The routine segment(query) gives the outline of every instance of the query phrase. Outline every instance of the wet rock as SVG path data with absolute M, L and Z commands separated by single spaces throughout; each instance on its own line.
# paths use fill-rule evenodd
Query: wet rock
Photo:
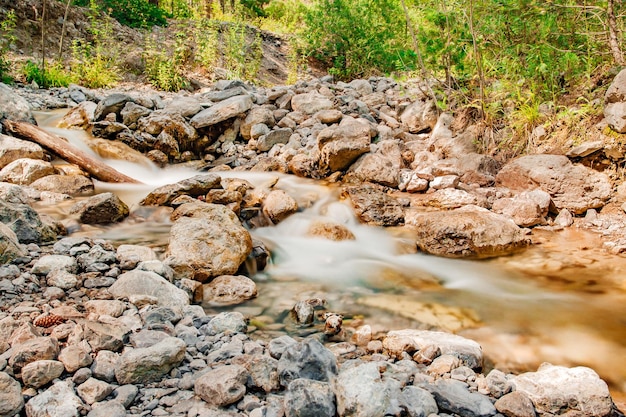
M 14 232 L 20 243 L 38 243 L 52 240 L 57 237 L 56 231 L 49 226 L 42 222 L 41 218 L 37 212 L 28 205 L 22 204 L 16 204 L 0 201 L 0 222 L 9 225 L 9 228 Z
M 179 182 L 174 184 L 165 185 L 154 190 L 139 204 L 144 205 L 170 205 L 172 201 L 181 196 L 185 195 L 193 197 L 204 196 L 212 189 L 221 189 L 221 178 L 215 174 L 201 174 Z
M 28 253 L 20 246 L 16 233 L 3 223 L 0 223 L 0 264 L 4 264 L 10 262 L 15 259 L 26 255 Z
M 129 212 L 128 206 L 113 193 L 108 192 L 96 195 L 81 201 L 72 206 L 70 210 L 70 214 L 76 214 L 81 222 L 85 224 L 106 224 L 118 222 L 122 220 L 128 216 Z
M 336 415 L 335 404 L 335 397 L 328 383 L 306 379 L 296 379 L 289 384 L 287 392 L 285 395 L 285 415 L 288 417 L 333 417 Z
M 371 362 L 353 366 L 346 369 L 342 369 L 333 384 L 336 397 L 338 414 L 344 416 L 355 416 L 372 417 L 385 415 L 390 407 L 391 398 L 397 398 L 399 393 L 390 392 L 390 388 L 382 379 L 379 370 L 378 364 L 374 362 Z
M 56 359 L 59 352 L 59 345 L 57 340 L 49 337 L 37 337 L 12 346 L 13 352 L 9 359 L 8 364 L 12 369 L 14 374 L 19 374 L 24 366 L 28 365 L 30 363 L 41 360 L 52 360 Z
M 566 156 L 559 155 L 529 155 L 518 158 L 505 165 L 496 176 L 496 184 L 518 191 L 532 190 L 538 188 L 549 193 L 557 209 L 566 208 L 575 214 L 582 214 L 590 208 L 600 208 L 607 202 L 611 194 L 611 186 L 608 177 L 604 174 L 582 165 L 573 165 Z
M 535 372 L 529 372 L 516 376 L 512 381 L 516 391 L 527 395 L 532 402 L 538 415 L 545 416 L 564 414 L 575 416 L 606 416 L 611 412 L 612 402 L 607 385 L 592 369 L 584 367 L 565 368 L 561 366 L 555 366 L 545 363 Z
M 238 276 L 224 275 L 213 279 L 210 283 L 202 285 L 203 302 L 212 305 L 220 306 L 240 304 L 257 296 L 257 290 L 255 282 L 244 276 Z
M 62 349 L 58 356 L 58 360 L 64 365 L 65 369 L 68 373 L 75 373 L 79 368 L 88 367 L 92 364 L 93 360 L 89 352 L 82 345 L 71 345 Z
M 76 106 L 70 109 L 58 123 L 56 127 L 68 129 L 74 128 L 83 129 L 87 129 L 94 119 L 97 104 L 91 101 L 83 101 Z
M 49 175 L 39 179 L 30 184 L 31 187 L 40 191 L 47 191 L 65 194 L 72 196 L 91 195 L 94 191 L 94 186 L 92 181 L 88 178 L 82 175 Z
M 541 207 L 536 202 L 524 199 L 514 198 L 503 198 L 494 201 L 492 208 L 494 212 L 511 217 L 516 224 L 521 227 L 530 227 L 542 223 L 543 217 Z
M 19 382 L 10 377 L 6 372 L 0 372 L 0 415 L 2 416 L 11 417 L 18 414 L 24 406 L 24 400 L 21 391 L 21 387 Z
M 28 185 L 40 178 L 44 177 L 48 175 L 52 175 L 56 173 L 56 171 L 52 164 L 48 162 L 40 160 L 27 158 L 21 158 L 10 163 L 0 170 L 0 181 L 21 185 Z
M 438 119 L 436 107 L 431 100 L 421 101 L 423 100 L 417 100 L 405 108 L 405 109 L 400 116 L 400 121 L 406 126 L 410 133 L 418 133 L 432 130 L 435 126 Z
M 113 391 L 113 386 L 103 381 L 101 381 L 95 378 L 89 378 L 83 383 L 79 385 L 76 389 L 78 396 L 86 403 L 91 405 L 104 399 Z
M 224 100 L 196 114 L 190 121 L 191 125 L 197 129 L 214 125 L 221 122 L 240 115 L 249 110 L 252 106 L 252 100 L 250 95 L 239 95 Z
M 296 200 L 283 190 L 272 190 L 267 196 L 263 203 L 262 209 L 264 214 L 275 224 L 278 223 L 297 211 L 298 207 Z
M 138 295 L 145 295 L 157 298 L 158 305 L 182 309 L 189 304 L 189 295 L 183 290 L 178 288 L 156 273 L 149 271 L 133 270 L 120 275 L 115 282 L 109 289 L 110 294 L 119 299 L 127 298 Z
M 500 413 L 507 417 L 535 417 L 536 415 L 534 407 L 532 402 L 528 396 L 522 392 L 518 391 L 514 391 L 499 398 L 494 405 L 499 413 Z
M 401 204 L 394 198 L 383 192 L 380 188 L 369 185 L 345 187 L 344 192 L 350 199 L 357 215 L 361 221 L 371 224 L 383 226 L 393 226 L 398 225 L 404 222 L 404 211 Z
M 307 231 L 307 235 L 314 237 L 320 237 L 334 241 L 353 240 L 355 239 L 354 234 L 345 226 L 341 224 L 328 221 L 313 221 Z
M 211 370 L 199 377 L 194 384 L 194 393 L 210 405 L 222 407 L 237 402 L 245 395 L 246 389 L 245 385 L 248 374 L 245 368 L 239 365 L 224 365 Z
M 308 115 L 312 115 L 320 111 L 333 109 L 334 105 L 332 101 L 326 97 L 316 92 L 311 92 L 307 93 L 294 95 L 291 99 L 291 106 L 294 111 L 298 111 Z
M 574 222 L 574 220 L 573 216 L 569 210 L 565 209 L 561 209 L 558 214 L 554 220 L 554 224 L 558 226 L 565 227 L 567 227 L 571 226 Z
M 241 224 L 234 212 L 222 205 L 200 203 L 196 204 L 184 204 L 175 211 L 172 217 L 176 219 L 170 231 L 170 239 L 165 262 L 169 266 L 182 278 L 192 278 L 201 282 L 217 276 L 234 274 L 252 251 L 252 241 L 249 233 Z M 177 218 L 177 214 L 189 216 Z
M 322 168 L 332 172 L 345 170 L 362 155 L 370 151 L 370 145 L 372 134 L 369 124 L 365 119 L 356 119 L 349 117 L 344 117 L 340 124 L 326 128 L 319 133 L 317 139 L 320 152 L 320 164 Z
M 434 383 L 425 385 L 425 389 L 431 392 L 435 399 L 440 410 L 465 416 L 472 417 L 486 417 L 495 415 L 497 412 L 494 406 L 491 402 L 488 397 L 478 393 L 471 393 L 468 388 L 468 385 L 460 381 L 441 379 Z
M 26 405 L 26 414 L 30 417 L 79 417 L 82 411 L 85 407 L 79 397 L 75 395 L 74 391 L 69 381 L 58 381 L 50 388 L 37 395 L 29 400 Z
M 442 354 L 451 355 L 460 359 L 466 366 L 477 370 L 481 368 L 483 363 L 483 358 L 482 349 L 479 344 L 472 340 L 448 333 L 422 330 L 403 329 L 405 330 L 390 331 L 383 341 L 383 345 L 391 357 L 401 357 L 403 352 L 412 353 L 426 348 L 430 346 L 437 346 Z
M 423 251 L 434 255 L 459 258 L 464 257 L 484 258 L 498 256 L 516 251 L 529 245 L 526 233 L 507 217 L 481 209 L 469 206 L 466 208 L 442 212 L 435 212 L 417 213 L 406 218 L 406 224 L 414 226 L 417 246 Z
M 319 341 L 312 339 L 305 339 L 304 341 L 291 345 L 285 349 L 278 362 L 278 370 L 281 385 L 285 387 L 292 381 L 296 379 L 303 378 L 326 382 L 331 380 L 333 376 L 337 374 L 338 369 L 335 357 L 333 353 L 322 345 Z
M 432 395 L 425 389 L 414 386 L 407 386 L 402 389 L 399 399 L 400 405 L 405 411 L 409 417 L 426 417 L 432 414 L 436 414 L 438 411 L 438 407 L 436 402 Z
M 115 373 L 116 378 L 119 384 L 132 384 L 153 382 L 159 380 L 173 368 L 179 365 L 184 358 L 186 350 L 186 343 L 178 338 L 170 337 L 150 347 L 133 349 L 125 352 L 120 356 Z
M 2 109 L 0 109 L 0 122 L 5 119 L 30 123 L 37 125 L 36 121 L 31 111 L 27 100 L 23 98 L 6 85 L 0 82 L 0 100 L 3 104 Z

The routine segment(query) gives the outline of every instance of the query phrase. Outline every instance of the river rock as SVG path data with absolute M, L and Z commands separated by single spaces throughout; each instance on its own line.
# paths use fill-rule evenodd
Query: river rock
M 19 374 L 24 366 L 35 361 L 42 360 L 55 360 L 59 352 L 59 345 L 56 339 L 49 337 L 36 337 L 19 344 L 15 344 L 12 346 L 13 352 L 9 359 L 8 363 L 15 374 Z
M 0 170 L 16 160 L 25 158 L 37 160 L 40 160 L 44 158 L 44 153 L 42 148 L 38 145 L 30 141 L 22 140 L 9 136 L 0 133 Z
M 4 182 L 0 182 L 0 199 L 10 203 L 27 204 L 32 201 L 32 200 L 27 193 L 23 188 L 17 185 L 9 183 Z
M 400 121 L 406 126 L 410 133 L 418 133 L 432 130 L 436 124 L 438 119 L 436 107 L 432 101 L 433 100 L 416 100 L 404 109 L 404 110 L 400 116 Z
M 3 223 L 0 222 L 0 264 L 5 264 L 10 262 L 15 259 L 26 255 L 27 253 L 21 246 L 15 232 Z
M 536 413 L 532 402 L 526 394 L 520 391 L 514 391 L 499 398 L 494 405 L 499 413 L 500 413 L 507 417 L 535 417 Z
M 90 405 L 100 401 L 104 399 L 112 392 L 114 387 L 106 382 L 99 380 L 95 378 L 89 378 L 83 383 L 79 385 L 76 389 L 78 396 L 86 403 Z
M 181 196 L 185 195 L 193 197 L 204 196 L 212 189 L 221 189 L 221 178 L 215 174 L 201 174 L 184 180 L 174 184 L 165 185 L 154 190 L 146 197 L 141 201 L 140 205 L 170 205 L 172 201 Z
M 85 302 L 84 306 L 87 312 L 96 314 L 101 315 L 107 315 L 113 317 L 120 317 L 126 309 L 126 305 L 122 302 L 118 300 L 90 300 Z
M 240 115 L 248 111 L 252 106 L 252 99 L 250 95 L 239 95 L 224 100 L 200 112 L 191 118 L 190 122 L 193 127 L 197 129 L 214 125 L 221 122 Z
M 320 152 L 320 167 L 331 172 L 345 170 L 363 154 L 369 152 L 372 135 L 371 128 L 368 121 L 364 119 L 355 119 L 351 117 L 344 117 L 339 125 L 335 125 L 326 128 L 319 132 L 317 139 L 318 145 Z
M 291 136 L 293 132 L 291 128 L 275 128 L 275 129 L 257 138 L 257 149 L 261 152 L 266 152 L 271 150 L 275 144 L 284 144 L 288 143 Z
M 242 333 L 246 331 L 247 327 L 246 321 L 242 313 L 236 312 L 222 312 L 214 317 L 206 326 L 205 329 L 206 334 L 211 335 L 215 335 L 221 333 Z
M 432 395 L 425 389 L 415 386 L 407 386 L 402 389 L 399 399 L 400 404 L 409 417 L 427 417 L 432 414 L 436 414 L 438 411 L 438 407 L 436 402 Z
M 401 357 L 403 352 L 412 353 L 433 346 L 437 346 L 442 354 L 455 356 L 461 360 L 464 365 L 476 370 L 482 368 L 483 362 L 483 355 L 481 346 L 474 341 L 460 336 L 442 332 L 422 330 L 405 329 L 401 330 L 389 331 L 383 342 L 383 348 L 393 357 Z
M 317 92 L 308 92 L 310 93 L 296 94 L 291 99 L 291 106 L 294 111 L 301 112 L 308 115 L 312 115 L 320 111 L 333 109 L 334 105 L 331 100 Z
M 514 223 L 521 227 L 530 227 L 539 224 L 544 220 L 541 207 L 535 202 L 527 199 L 515 198 L 502 198 L 495 201 L 492 206 L 493 212 L 505 215 L 513 219 Z
M 210 283 L 202 285 L 203 302 L 209 305 L 223 306 L 240 304 L 257 296 L 257 288 L 255 282 L 244 276 L 223 275 L 213 279 Z
M 605 100 L 604 112 L 605 120 L 611 129 L 619 133 L 626 133 L 626 71 L 622 70 L 617 75 L 605 93 L 604 102 Z
M 465 257 L 484 258 L 502 255 L 528 246 L 530 242 L 527 238 L 525 231 L 521 229 L 508 217 L 482 209 L 469 206 L 464 208 L 450 211 L 413 213 L 406 218 L 407 225 L 414 226 L 417 246 L 423 251 L 434 255 L 458 258 Z
M 240 127 L 240 133 L 242 137 L 246 140 L 250 140 L 252 138 L 251 131 L 253 126 L 261 124 L 266 126 L 268 128 L 272 128 L 275 124 L 275 120 L 273 112 L 269 107 L 255 107 L 250 110 L 243 121 Z
M 145 348 L 138 348 L 126 351 L 120 356 L 115 373 L 118 383 L 123 384 L 133 384 L 153 382 L 159 380 L 173 368 L 179 365 L 185 357 L 186 345 L 184 341 L 174 337 L 170 337 L 152 346 Z
M 15 380 L 6 373 L 4 372 L 0 372 L 0 415 L 2 416 L 11 417 L 18 414 L 24 406 L 24 400 L 21 391 L 21 387 L 19 382 Z
M 496 181 L 498 185 L 517 191 L 524 191 L 539 188 L 549 193 L 557 209 L 565 208 L 576 214 L 582 214 L 590 208 L 600 208 L 607 202 L 611 195 L 612 188 L 609 179 L 606 174 L 598 172 L 585 166 L 572 164 L 567 157 L 560 155 L 547 155 L 541 154 L 523 156 L 512 161 L 505 165 L 496 176 Z
M 82 175 L 58 175 L 49 175 L 39 179 L 30 184 L 31 187 L 39 191 L 46 191 L 53 192 L 75 196 L 89 195 L 93 194 L 94 190 L 93 182 L 88 178 Z
M 234 274 L 252 251 L 252 241 L 249 233 L 242 225 L 233 211 L 222 205 L 203 203 L 184 204 L 175 211 L 172 216 L 175 220 L 170 231 L 170 239 L 165 261 L 181 278 L 192 278 L 198 281 L 203 282 L 212 277 Z M 176 218 L 183 213 L 186 217 Z
M 307 379 L 296 379 L 290 383 L 284 400 L 286 417 L 333 417 L 336 415 L 335 406 L 335 397 L 328 383 Z
M 84 367 L 88 367 L 92 364 L 93 360 L 89 352 L 84 349 L 82 345 L 69 345 L 61 350 L 58 357 L 58 360 L 63 363 L 65 368 L 68 373 L 74 373 L 79 369 Z
M 473 417 L 487 417 L 495 415 L 498 412 L 487 396 L 477 393 L 470 392 L 466 383 L 451 379 L 441 379 L 432 384 L 426 384 L 425 387 L 434 397 L 440 410 L 464 416 Z
M 118 277 L 114 284 L 109 288 L 109 292 L 115 297 L 120 299 L 127 298 L 138 295 L 146 295 L 156 298 L 159 306 L 163 306 L 182 309 L 189 305 L 189 296 L 185 291 L 175 286 L 159 275 L 151 271 L 133 270 L 122 274 Z
M 248 375 L 246 369 L 240 365 L 224 365 L 211 370 L 205 373 L 197 379 L 194 385 L 194 393 L 210 405 L 221 407 L 237 402 L 245 395 L 246 389 L 245 383 Z
M 119 359 L 119 354 L 106 350 L 101 350 L 96 354 L 91 367 L 91 371 L 94 377 L 109 382 L 113 382 L 115 379 L 115 369 L 117 368 Z
M 278 364 L 278 360 L 270 356 L 265 355 L 247 354 L 239 355 L 233 358 L 233 363 L 244 366 L 247 370 L 249 376 L 246 383 L 247 387 L 253 390 L 262 390 L 266 393 L 280 390 L 280 385 L 277 368 Z
M 536 411 L 539 416 L 546 416 L 565 414 L 569 416 L 607 416 L 611 412 L 612 402 L 607 385 L 592 369 L 585 367 L 566 368 L 545 363 L 535 372 L 529 372 L 516 376 L 512 381 L 516 391 L 526 394 L 534 405 Z
M 6 85 L 0 82 L 0 101 L 3 105 L 0 111 L 0 122 L 5 119 L 30 123 L 36 125 L 37 123 L 30 109 L 28 102 Z
M 122 269 L 130 270 L 136 267 L 141 262 L 159 260 L 154 250 L 147 246 L 137 245 L 123 244 L 117 247 L 116 257 Z
M 375 361 L 353 366 L 346 369 L 342 369 L 333 384 L 336 397 L 338 414 L 342 416 L 354 416 L 373 417 L 385 415 L 390 407 L 391 398 L 397 398 L 399 395 L 399 388 L 397 393 L 390 392 L 390 388 L 382 379 L 379 370 L 379 366 Z
M 56 382 L 53 386 L 32 398 L 26 403 L 26 413 L 28 417 L 80 417 L 81 413 L 85 406 L 78 396 L 75 394 L 70 382 L 66 380 Z
M 42 219 L 36 211 L 28 205 L 22 204 L 16 204 L 0 201 L 0 222 L 10 225 L 9 227 L 14 231 L 20 243 L 40 243 L 50 241 L 56 239 L 57 235 L 56 231 L 51 227 L 43 222 Z
M 299 378 L 305 378 L 320 381 L 330 381 L 338 372 L 337 363 L 334 354 L 322 345 L 319 341 L 312 339 L 306 339 L 301 342 L 291 345 L 285 349 L 278 362 L 278 371 L 281 385 L 285 387 L 292 381 Z
M 385 193 L 379 188 L 375 186 L 364 184 L 365 185 L 345 187 L 343 193 L 349 196 L 355 211 L 360 220 L 366 223 L 382 226 L 395 226 L 404 222 L 404 211 L 401 204 L 393 197 Z
M 298 207 L 297 201 L 285 191 L 276 189 L 271 191 L 264 200 L 262 208 L 263 212 L 274 224 L 278 223 L 297 211 Z
M 107 401 L 105 402 L 101 402 L 94 404 L 91 410 L 87 415 L 87 417 L 126 417 L 127 415 L 126 410 L 123 405 L 116 401 Z
M 129 207 L 114 194 L 110 192 L 106 192 L 88 198 L 77 203 L 70 208 L 70 214 L 78 215 L 79 220 L 85 224 L 107 224 L 121 221 L 129 215 Z
M 83 337 L 89 344 L 95 353 L 102 350 L 120 351 L 128 340 L 128 336 L 132 330 L 125 326 L 124 326 L 119 323 L 113 324 L 91 321 L 85 321 L 82 323 L 83 333 Z
M 121 93 L 114 93 L 109 95 L 98 103 L 96 108 L 94 112 L 94 120 L 99 121 L 104 120 L 108 114 L 113 113 L 118 117 L 123 109 L 127 102 L 132 102 L 133 100 L 129 95 Z
M 83 101 L 76 106 L 70 109 L 61 120 L 57 123 L 57 127 L 67 129 L 75 128 L 82 129 L 87 129 L 94 119 L 97 106 L 97 104 L 91 101 Z
M 26 158 L 20 158 L 6 165 L 0 171 L 0 181 L 21 185 L 28 185 L 40 178 L 44 177 L 48 175 L 52 175 L 56 173 L 56 171 L 52 164 L 48 162 L 36 159 Z
M 400 170 L 403 166 L 402 156 L 398 141 L 394 140 L 383 140 L 377 144 L 378 148 L 377 153 L 368 153 L 361 157 L 351 168 L 357 177 L 363 181 L 377 183 L 385 186 L 394 187 L 398 187 L 400 175 Z

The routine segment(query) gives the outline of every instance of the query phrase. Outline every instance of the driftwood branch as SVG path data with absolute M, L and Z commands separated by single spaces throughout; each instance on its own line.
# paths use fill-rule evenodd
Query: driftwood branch
M 44 147 L 68 162 L 79 166 L 93 177 L 101 181 L 119 183 L 138 183 L 138 181 L 121 173 L 107 165 L 75 147 L 68 142 L 61 138 L 51 134 L 40 128 L 32 124 L 24 122 L 5 120 L 3 123 L 5 128 L 18 136 L 29 140 L 35 142 Z

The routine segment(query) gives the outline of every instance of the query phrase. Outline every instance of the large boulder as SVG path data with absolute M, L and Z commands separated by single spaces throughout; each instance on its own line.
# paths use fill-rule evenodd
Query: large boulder
M 221 189 L 221 178 L 215 174 L 201 174 L 172 184 L 168 184 L 154 190 L 140 202 L 141 205 L 170 205 L 178 196 L 187 195 L 193 197 L 204 196 L 212 189 Z
M 516 391 L 526 394 L 531 400 L 539 416 L 567 415 L 572 417 L 595 416 L 606 416 L 611 413 L 612 403 L 607 384 L 591 369 L 586 367 L 567 368 L 546 363 L 540 366 L 537 372 L 529 372 L 516 376 L 512 381 Z
M 127 384 L 134 384 L 158 381 L 172 369 L 180 364 L 185 357 L 186 345 L 183 340 L 173 337 L 169 337 L 152 346 L 145 348 L 138 348 L 126 351 L 120 356 L 115 373 L 116 379 L 120 385 Z
M 346 169 L 363 154 L 369 152 L 372 135 L 372 131 L 368 121 L 364 119 L 356 119 L 349 117 L 344 117 L 339 125 L 335 125 L 324 129 L 317 136 L 318 145 L 321 153 L 321 157 L 320 164 L 323 169 L 333 172 Z
M 27 158 L 20 158 L 8 164 L 0 170 L 0 181 L 23 185 L 28 185 L 40 178 L 44 177 L 48 175 L 52 175 L 57 172 L 51 163 L 43 160 Z
M 395 226 L 404 222 L 404 212 L 402 206 L 398 200 L 382 191 L 379 187 L 364 184 L 360 186 L 346 187 L 343 192 L 351 201 L 355 211 L 358 217 L 362 222 L 382 226 Z
M 252 241 L 249 233 L 242 225 L 233 211 L 222 205 L 203 203 L 187 203 L 179 207 L 172 215 L 175 220 L 170 232 L 170 240 L 166 255 L 165 263 L 172 267 L 179 277 L 192 278 L 201 282 L 217 276 L 234 274 L 252 251 Z
M 496 177 L 496 184 L 517 191 L 540 189 L 550 194 L 557 209 L 567 209 L 576 214 L 582 214 L 591 208 L 600 208 L 607 202 L 611 195 L 612 188 L 608 176 L 585 166 L 572 164 L 566 156 L 558 155 L 539 154 L 523 156 L 511 161 L 500 170 Z
M 211 126 L 234 117 L 242 115 L 250 109 L 253 103 L 250 95 L 238 95 L 224 100 L 196 114 L 190 121 L 191 125 L 197 129 Z
M 398 141 L 394 140 L 384 140 L 377 144 L 378 150 L 374 153 L 369 153 L 362 156 L 352 167 L 356 175 L 361 181 L 372 182 L 391 187 L 397 187 L 399 183 L 400 171 L 403 165 L 402 153 Z
M 54 240 L 57 236 L 55 230 L 49 226 L 43 223 L 37 212 L 28 205 L 8 203 L 0 200 L 0 222 L 7 224 L 17 237 L 20 243 L 39 243 Z
M 16 233 L 3 223 L 0 223 L 0 264 L 4 264 L 9 262 L 16 258 L 21 257 L 26 255 L 28 253 L 20 246 Z
M 308 93 L 298 94 L 292 97 L 291 102 L 292 109 L 309 115 L 313 115 L 319 111 L 333 109 L 334 105 L 332 101 L 326 97 L 316 92 L 310 92 Z
M 189 304 L 189 297 L 185 291 L 168 282 L 165 278 L 151 271 L 133 270 L 120 275 L 113 285 L 109 288 L 109 292 L 115 297 L 120 298 L 128 298 L 134 295 L 146 295 L 156 298 L 158 306 L 172 307 L 182 309 Z
M 403 125 L 407 127 L 410 133 L 417 133 L 432 130 L 436 124 L 438 117 L 436 107 L 432 100 L 417 100 L 406 107 L 400 116 L 400 119 Z
M 425 212 L 415 212 L 407 213 L 405 220 L 406 224 L 414 227 L 417 246 L 423 251 L 435 255 L 454 258 L 472 257 L 477 258 L 486 258 L 507 254 L 528 246 L 530 242 L 524 230 L 519 228 L 509 217 L 491 212 L 474 206 L 468 206 L 461 209 L 447 211 Z
M 2 103 L 2 107 L 0 109 L 0 122 L 4 119 L 16 121 L 21 121 L 36 124 L 36 122 L 28 103 L 24 98 L 13 92 L 13 90 L 3 83 L 0 83 L 0 103 Z
M 40 146 L 32 142 L 15 138 L 10 136 L 4 135 L 0 133 L 0 170 L 10 163 L 18 159 L 27 158 L 40 160 L 44 158 L 44 151 Z
M 624 69 L 616 76 L 605 94 L 605 104 L 604 113 L 605 119 L 610 128 L 619 133 L 626 133 L 626 69 Z

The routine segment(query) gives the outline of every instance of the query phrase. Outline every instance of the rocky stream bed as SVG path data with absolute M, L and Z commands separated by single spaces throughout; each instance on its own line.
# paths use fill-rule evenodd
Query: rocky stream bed
M 274 317 L 249 302 L 263 296 L 263 273 L 277 255 L 270 236 L 251 231 L 276 229 L 312 207 L 338 215 L 308 220 L 301 233 L 309 239 L 335 242 L 337 246 L 362 238 L 356 223 L 386 228 L 398 237 L 395 253 L 481 260 L 527 251 L 535 244 L 550 245 L 552 234 L 565 230 L 587 230 L 600 238 L 603 247 L 594 249 L 618 258 L 626 249 L 625 191 L 617 179 L 582 163 L 591 158 L 623 160 L 623 149 L 612 140 L 586 143 L 563 155 L 527 155 L 503 163 L 476 152 L 472 126 L 458 127 L 451 114 L 440 114 L 418 86 L 406 87 L 384 77 L 338 84 L 328 77 L 287 86 L 259 88 L 236 81 L 221 81 L 205 90 L 167 95 L 134 86 L 116 91 L 92 91 L 74 85 L 68 89 L 38 90 L 0 86 L 0 119 L 35 123 L 33 111 L 69 109 L 58 125 L 65 129 L 87 129 L 94 135 L 81 145 L 123 172 L 125 164 L 182 168 L 192 173 L 165 185 L 110 185 L 74 165 L 57 160 L 48 150 L 13 133 L 5 123 L 0 140 L 0 416 L 319 416 L 621 416 L 605 381 L 590 367 L 543 365 L 529 373 L 496 368 L 479 343 L 454 332 L 473 325 L 472 316 L 442 313 L 448 321 L 427 321 L 437 310 L 413 321 L 415 327 L 383 331 L 355 311 L 334 311 L 324 295 L 315 292 L 295 302 L 287 295 L 273 306 Z M 128 236 L 129 243 L 97 237 L 97 232 L 117 224 L 146 225 L 166 224 L 166 242 L 152 243 Z M 606 125 L 620 131 L 617 103 L 626 101 L 621 73 L 607 94 Z M 576 260 L 521 265 L 517 268 L 562 270 L 586 263 L 575 253 Z M 600 278 L 603 290 L 624 294 L 626 279 L 619 273 Z M 442 285 L 435 273 L 411 274 L 412 285 L 419 289 Z M 317 187 L 332 190 L 342 203 L 325 203 Z M 288 181 L 295 176 L 309 184 L 305 192 L 295 192 Z M 374 272 L 381 282 L 400 278 L 384 270 Z M 287 270 L 281 280 L 298 274 Z

